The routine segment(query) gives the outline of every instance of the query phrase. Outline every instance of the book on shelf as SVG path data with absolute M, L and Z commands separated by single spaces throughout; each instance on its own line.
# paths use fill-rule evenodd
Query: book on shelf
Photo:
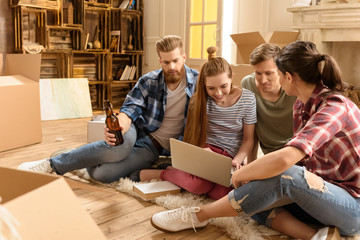
M 129 4 L 128 5 L 127 9 L 134 9 L 135 7 L 135 5 L 136 1 L 134 0 L 130 0 Z
M 124 67 L 123 65 L 120 70 L 118 66 L 118 69 L 116 71 L 117 73 L 115 75 L 114 80 L 134 80 L 134 79 L 136 72 L 137 67 L 135 66 L 131 66 L 127 65 Z M 121 75 L 119 78 L 120 72 L 121 70 Z
M 140 197 L 144 200 L 147 201 L 151 200 L 155 198 L 169 194 L 173 194 L 180 193 L 182 189 L 178 186 L 170 182 L 166 181 L 158 181 L 156 182 L 144 183 L 140 183 L 133 185 L 133 192 L 134 192 Z
M 87 47 L 88 44 L 89 38 L 89 33 L 87 33 L 86 36 L 85 42 L 84 49 L 88 49 L 88 45 Z
M 129 76 L 129 80 L 134 80 L 135 75 L 136 71 L 136 66 L 132 66 L 131 71 Z
M 123 0 L 121 4 L 119 6 L 120 9 L 127 9 L 128 6 L 130 2 L 129 0 Z
M 131 80 L 130 77 L 131 72 L 133 68 L 133 66 L 129 66 L 129 68 L 126 74 L 125 79 L 126 80 Z
M 119 65 L 117 68 L 113 77 L 113 80 L 120 80 L 121 77 L 125 67 L 124 65 Z
M 124 69 L 120 78 L 120 80 L 127 80 L 127 77 L 130 67 L 129 65 L 126 65 Z
M 111 31 L 110 49 L 111 52 L 117 52 L 117 53 L 119 52 L 120 36 L 120 30 L 114 30 L 116 31 Z

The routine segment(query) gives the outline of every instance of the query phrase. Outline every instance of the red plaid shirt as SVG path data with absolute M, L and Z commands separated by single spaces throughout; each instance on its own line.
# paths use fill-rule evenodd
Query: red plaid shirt
M 294 120 L 294 136 L 285 146 L 293 146 L 304 151 L 308 155 L 298 163 L 304 165 L 307 170 L 316 174 L 327 181 L 338 185 L 346 190 L 353 196 L 359 198 L 360 196 L 360 110 L 352 101 L 341 95 L 337 94 L 332 94 L 325 99 L 319 94 L 329 91 L 325 86 L 318 85 L 305 105 L 298 98 L 294 104 L 293 122 Z

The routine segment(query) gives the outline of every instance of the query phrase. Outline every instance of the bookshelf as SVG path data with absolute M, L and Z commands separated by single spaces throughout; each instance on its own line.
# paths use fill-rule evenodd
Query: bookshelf
M 143 0 L 10 0 L 10 5 L 12 9 L 14 25 L 14 51 L 20 53 L 41 52 L 42 56 L 41 73 L 41 78 L 88 78 L 93 110 L 103 109 L 103 99 L 110 99 L 114 107 L 119 108 L 126 96 L 142 73 L 143 39 Z M 121 76 L 127 66 L 131 70 L 127 75 Z

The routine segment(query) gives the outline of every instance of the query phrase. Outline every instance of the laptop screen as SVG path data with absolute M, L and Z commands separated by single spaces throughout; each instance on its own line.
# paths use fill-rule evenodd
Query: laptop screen
M 231 181 L 232 167 L 232 159 L 229 157 L 195 146 L 172 138 L 170 140 L 171 155 L 172 161 L 172 166 L 178 169 L 189 173 L 194 175 L 224 186 L 230 186 Z

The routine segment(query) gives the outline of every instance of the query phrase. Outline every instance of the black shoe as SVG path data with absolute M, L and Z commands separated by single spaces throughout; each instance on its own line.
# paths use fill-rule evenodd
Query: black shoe
M 131 174 L 127 177 L 134 182 L 140 182 L 140 171 L 143 169 L 137 169 L 139 170 L 135 170 L 131 173 L 129 173 Z
M 140 179 L 140 173 L 142 169 L 137 169 L 139 170 L 135 170 L 127 177 L 134 182 L 138 182 L 142 181 Z M 152 169 L 157 169 L 161 170 L 165 169 L 169 166 L 173 166 L 172 165 L 171 163 L 161 163 L 163 164 L 159 164 L 156 168 L 149 168 Z

